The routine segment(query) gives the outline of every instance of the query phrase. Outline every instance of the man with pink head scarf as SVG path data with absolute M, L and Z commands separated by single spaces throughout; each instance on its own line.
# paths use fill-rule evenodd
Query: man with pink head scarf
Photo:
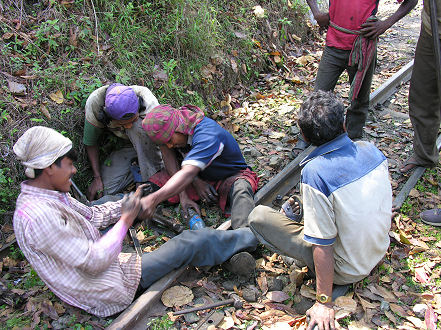
M 188 188 L 194 188 L 199 198 L 204 202 L 218 202 L 223 212 L 231 206 L 231 220 L 233 229 L 247 226 L 249 214 L 254 207 L 253 194 L 257 190 L 258 182 L 257 176 L 246 163 L 238 144 L 231 134 L 210 118 L 205 117 L 204 112 L 194 105 L 186 105 L 176 110 L 168 105 L 159 105 L 150 111 L 143 120 L 143 127 L 152 141 L 168 148 L 170 152 L 182 152 L 183 160 L 180 165 L 176 164 L 176 171 L 169 171 L 171 178 L 165 182 L 155 182 L 155 175 L 149 180 L 161 186 L 160 190 L 144 198 L 143 203 L 144 217 L 150 217 L 159 203 L 177 194 L 186 195 Z M 199 212 L 198 206 L 194 202 L 192 206 Z

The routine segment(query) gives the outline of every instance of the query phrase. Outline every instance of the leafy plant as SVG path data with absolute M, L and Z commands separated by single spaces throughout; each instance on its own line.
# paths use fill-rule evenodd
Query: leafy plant
M 152 320 L 147 323 L 147 328 L 153 330 L 161 330 L 170 329 L 173 325 L 173 321 L 171 321 L 168 317 L 168 315 L 165 315 L 161 318 L 157 318 Z

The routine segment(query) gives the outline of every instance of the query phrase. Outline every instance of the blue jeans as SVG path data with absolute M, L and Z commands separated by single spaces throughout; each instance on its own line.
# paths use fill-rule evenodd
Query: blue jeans
M 254 250 L 258 242 L 256 238 L 249 228 L 243 228 L 225 231 L 208 228 L 197 230 L 187 230 L 168 241 L 155 251 L 142 254 L 142 268 L 140 286 L 145 289 L 172 270 L 188 265 L 200 267 L 205 266 L 212 266 L 220 264 L 226 261 L 232 256 L 240 251 L 249 250 Z

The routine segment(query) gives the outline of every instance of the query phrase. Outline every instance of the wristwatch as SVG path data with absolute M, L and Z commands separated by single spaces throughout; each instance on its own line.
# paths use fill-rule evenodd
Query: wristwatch
M 332 297 L 330 297 L 324 294 L 321 294 L 317 293 L 316 296 L 316 301 L 321 302 L 319 303 L 326 304 L 332 302 Z

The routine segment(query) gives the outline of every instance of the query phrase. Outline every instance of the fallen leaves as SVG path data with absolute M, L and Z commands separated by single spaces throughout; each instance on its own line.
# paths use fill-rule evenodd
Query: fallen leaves
M 194 297 L 192 292 L 188 287 L 182 286 L 174 286 L 164 291 L 162 295 L 161 300 L 164 305 L 168 307 L 179 307 L 185 305 L 189 303 L 193 300 Z
M 62 104 L 64 101 L 64 97 L 61 91 L 59 90 L 54 93 L 49 94 L 50 99 L 54 101 L 54 102 L 58 104 Z

